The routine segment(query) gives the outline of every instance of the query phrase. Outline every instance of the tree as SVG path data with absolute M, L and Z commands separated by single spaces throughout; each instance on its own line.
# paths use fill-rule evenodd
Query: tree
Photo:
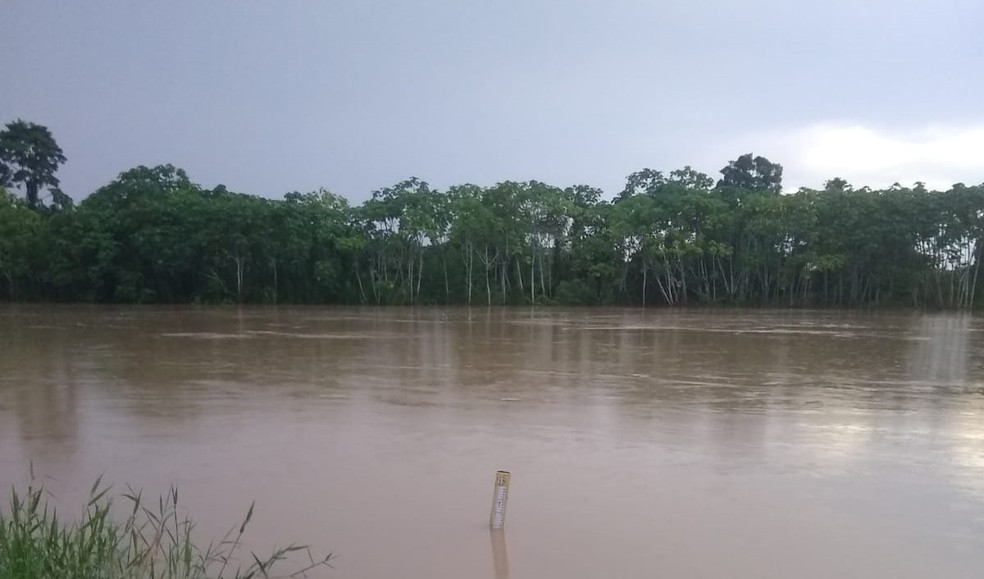
M 780 164 L 774 163 L 761 156 L 754 156 L 750 152 L 732 161 L 725 168 L 721 169 L 722 179 L 718 181 L 717 187 L 730 187 L 752 191 L 760 191 L 778 194 L 782 192 L 782 177 L 783 169 Z
M 246 303 L 509 304 L 687 305 L 700 304 L 815 306 L 906 305 L 919 308 L 972 309 L 981 305 L 980 265 L 984 255 L 984 186 L 955 185 L 946 191 L 932 191 L 921 183 L 874 190 L 834 178 L 817 188 L 780 196 L 781 167 L 749 153 L 728 164 L 719 183 L 689 167 L 668 172 L 646 169 L 631 174 L 619 196 L 609 203 L 600 190 L 584 185 L 563 188 L 537 181 L 504 181 L 491 186 L 457 185 L 442 193 L 416 177 L 377 191 L 358 207 L 325 189 L 271 199 L 196 185 L 182 170 L 170 165 L 132 168 L 67 211 L 38 211 L 19 197 L 0 192 L 0 299 L 139 303 L 238 302 Z
M 18 281 L 30 275 L 33 256 L 40 225 L 40 219 L 36 212 L 32 211 L 20 200 L 12 196 L 0 186 L 0 274 L 2 278 L 0 284 L 7 284 L 7 294 L 12 300 L 17 298 Z
M 39 194 L 46 188 L 50 189 L 53 205 L 61 208 L 71 201 L 58 189 L 59 181 L 55 174 L 66 158 L 47 127 L 18 120 L 7 124 L 5 130 L 0 131 L 0 186 L 23 187 L 28 205 L 36 210 L 45 206 Z

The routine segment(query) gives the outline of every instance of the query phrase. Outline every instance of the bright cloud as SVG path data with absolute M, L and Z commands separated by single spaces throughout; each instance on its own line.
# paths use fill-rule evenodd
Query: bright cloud
M 860 124 L 831 123 L 808 126 L 791 132 L 765 134 L 742 140 L 745 150 L 753 150 L 783 164 L 785 168 L 784 183 L 793 190 L 801 186 L 819 187 L 829 178 L 840 177 L 857 186 L 886 187 L 896 182 L 907 186 L 921 180 L 931 188 L 944 189 L 959 181 L 971 185 L 984 183 L 984 124 L 965 126 L 929 126 L 907 130 L 883 130 Z

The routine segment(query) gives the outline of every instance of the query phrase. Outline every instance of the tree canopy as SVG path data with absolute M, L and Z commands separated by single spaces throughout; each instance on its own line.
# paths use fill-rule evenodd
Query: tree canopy
M 877 305 L 970 309 L 980 302 L 978 283 L 984 236 L 984 187 L 958 184 L 945 191 L 931 191 L 921 184 L 873 191 L 834 177 L 821 187 L 782 194 L 782 166 L 748 153 L 725 165 L 718 181 L 689 167 L 665 172 L 646 168 L 628 176 L 624 189 L 611 201 L 598 189 L 583 185 L 560 187 L 536 181 L 498 183 L 487 187 L 464 183 L 441 191 L 416 177 L 373 192 L 368 200 L 356 206 L 327 190 L 289 193 L 277 200 L 196 185 L 183 170 L 169 165 L 131 168 L 74 206 L 44 207 L 26 188 L 57 187 L 54 170 L 64 159 L 56 145 L 47 147 L 51 162 L 36 176 L 24 177 L 25 164 L 4 156 L 6 182 L 25 191 L 23 200 L 4 190 L 0 196 L 0 293 L 4 299 L 136 303 L 230 302 L 376 304 L 524 304 L 872 306 Z M 34 136 L 51 134 L 33 128 Z
M 67 160 L 51 133 L 46 127 L 21 120 L 17 120 L 7 124 L 4 130 L 0 132 L 0 186 L 24 188 L 27 203 L 35 209 L 46 205 L 40 195 L 47 188 L 51 194 L 50 203 L 57 207 L 70 203 L 70 199 L 58 189 L 59 181 L 55 174 L 60 166 Z

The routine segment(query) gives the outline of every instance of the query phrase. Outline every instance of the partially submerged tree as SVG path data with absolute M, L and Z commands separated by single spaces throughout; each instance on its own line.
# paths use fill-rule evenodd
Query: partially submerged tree
M 358 207 L 326 190 L 289 194 L 278 200 L 196 185 L 183 170 L 170 165 L 129 169 L 69 211 L 43 211 L 42 191 L 57 195 L 56 168 L 64 159 L 47 130 L 18 120 L 3 132 L 2 180 L 23 190 L 28 200 L 0 194 L 0 299 L 126 302 L 214 302 L 412 304 L 603 304 L 660 306 L 705 303 L 741 305 L 854 306 L 886 304 L 969 309 L 978 304 L 980 265 L 984 251 L 984 186 L 955 185 L 947 191 L 897 185 L 881 191 L 853 187 L 843 179 L 832 178 L 820 189 L 781 194 L 782 165 L 746 153 L 724 167 L 719 183 L 690 167 L 669 171 L 645 169 L 630 174 L 620 194 L 609 202 L 598 189 L 582 185 L 563 188 L 537 181 L 503 181 L 487 187 L 467 184 L 440 190 L 415 177 L 378 190 Z

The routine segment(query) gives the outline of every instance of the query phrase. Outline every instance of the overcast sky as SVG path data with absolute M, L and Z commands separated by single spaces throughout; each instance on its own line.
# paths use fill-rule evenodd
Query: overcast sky
M 839 175 L 858 185 L 884 186 L 921 180 L 935 186 L 984 183 L 984 3 L 980 0 L 460 0 L 169 1 L 164 2 L 4 0 L 0 3 L 0 123 L 20 118 L 49 126 L 69 159 L 60 173 L 64 190 L 79 199 L 132 165 L 174 163 L 200 184 L 271 196 L 325 187 L 360 202 L 373 190 L 415 175 L 441 188 L 455 183 L 537 179 L 562 186 L 583 182 L 616 193 L 630 172 L 646 167 L 668 171 L 688 164 L 713 175 L 739 153 L 755 152 L 785 165 L 786 187 L 818 186 Z

